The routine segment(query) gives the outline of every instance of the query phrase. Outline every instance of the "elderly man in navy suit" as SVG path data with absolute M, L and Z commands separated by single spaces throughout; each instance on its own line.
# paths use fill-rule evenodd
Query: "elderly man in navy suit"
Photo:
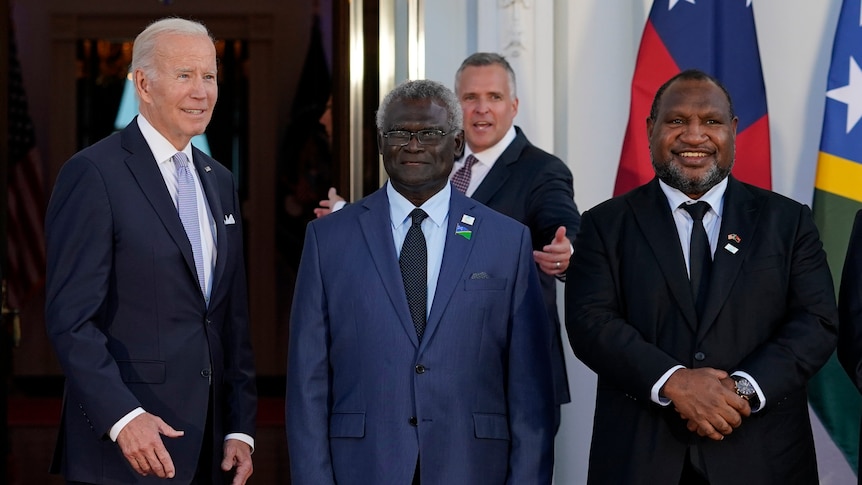
M 313 221 L 307 229 L 291 317 L 286 416 L 293 484 L 478 484 L 550 484 L 552 479 L 555 404 L 550 349 L 555 330 L 544 309 L 528 228 L 457 192 L 448 181 L 452 166 L 464 147 L 461 109 L 453 92 L 433 81 L 407 81 L 386 96 L 377 114 L 378 143 L 390 181 L 380 190 L 330 216 Z
M 579 229 L 580 216 L 574 200 L 573 177 L 567 166 L 557 157 L 533 145 L 520 128 L 514 125 L 519 106 L 515 73 L 508 61 L 497 53 L 477 52 L 464 59 L 455 76 L 455 90 L 460 102 L 464 118 L 465 146 L 462 154 L 454 164 L 450 176 L 456 189 L 481 203 L 526 225 L 531 230 L 534 261 L 537 265 L 547 313 L 559 331 L 560 321 L 557 304 L 557 279 L 564 281 L 569 264 L 573 241 Z M 550 351 L 553 355 L 555 394 L 558 406 L 571 401 L 561 338 L 556 335 Z M 321 201 L 322 207 L 314 210 L 319 217 L 343 206 L 344 202 L 331 188 L 329 199 Z
M 161 483 L 165 478 L 176 484 L 243 484 L 251 474 L 256 414 L 256 391 L 248 322 L 240 206 L 230 171 L 189 144 L 192 137 L 206 130 L 217 96 L 217 66 L 214 42 L 202 24 L 173 17 L 152 23 L 135 40 L 131 68 L 141 113 L 125 129 L 74 155 L 62 168 L 54 188 L 46 217 L 47 265 L 46 327 L 66 377 L 63 412 L 53 471 L 62 471 L 69 483 L 112 484 Z

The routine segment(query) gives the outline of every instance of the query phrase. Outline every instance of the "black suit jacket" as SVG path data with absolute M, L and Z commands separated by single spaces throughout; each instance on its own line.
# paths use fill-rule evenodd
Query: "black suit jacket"
M 838 358 L 854 385 L 862 392 L 862 209 L 856 215 L 849 242 L 839 290 L 839 315 L 840 319 L 838 349 Z M 862 463 L 862 447 L 860 447 L 860 463 Z M 862 475 L 860 473 L 858 483 L 862 485 Z
M 807 207 L 774 193 L 729 179 L 704 316 L 698 323 L 682 252 L 668 202 L 656 180 L 585 212 L 566 289 L 566 326 L 575 355 L 598 374 L 597 399 L 589 471 L 589 483 L 678 484 L 689 443 L 698 442 L 712 484 L 738 483 L 741 473 L 747 482 L 762 484 L 817 484 L 817 471 L 807 406 L 806 383 L 830 356 L 836 344 L 837 316 L 832 280 L 819 236 Z M 767 399 L 766 405 L 721 442 L 699 438 L 685 428 L 685 423 L 671 406 L 662 407 L 650 401 L 651 388 L 666 371 L 676 365 L 746 371 L 758 382 Z
M 248 323 L 240 206 L 230 171 L 195 148 L 192 155 L 216 228 L 217 257 L 209 306 L 199 288 L 190 243 L 152 153 L 134 119 L 125 129 L 76 154 L 63 167 L 54 186 L 46 217 L 47 263 L 46 328 L 66 377 L 64 404 L 54 470 L 61 468 L 68 480 L 95 483 L 154 483 L 155 478 L 138 476 L 106 433 L 117 421 L 138 406 L 185 433 L 183 438 L 163 438 L 177 471 L 172 483 L 190 483 L 203 445 L 212 451 L 214 484 L 222 483 L 220 466 L 224 436 L 229 433 L 255 434 L 256 392 Z M 208 408 L 212 414 L 214 441 L 202 443 Z
M 533 250 L 539 250 L 551 242 L 558 227 L 566 226 L 568 239 L 574 240 L 580 226 L 580 216 L 574 201 L 572 174 L 566 165 L 558 158 L 531 144 L 520 128 L 516 127 L 516 137 L 499 157 L 492 168 L 471 196 L 475 200 L 526 225 L 531 231 Z M 555 389 L 558 404 L 569 402 L 570 398 L 561 338 L 557 337 L 554 344 L 555 362 Z M 559 331 L 560 323 L 556 302 L 557 298 L 555 278 L 539 270 L 545 304 L 550 317 Z

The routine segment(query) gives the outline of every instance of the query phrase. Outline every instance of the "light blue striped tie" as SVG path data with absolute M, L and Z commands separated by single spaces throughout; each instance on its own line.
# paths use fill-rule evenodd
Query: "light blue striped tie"
M 192 247 L 198 281 L 202 294 L 206 294 L 201 236 L 199 222 L 196 188 L 187 157 L 183 152 L 177 152 L 173 158 L 177 171 L 177 207 L 179 215 Z

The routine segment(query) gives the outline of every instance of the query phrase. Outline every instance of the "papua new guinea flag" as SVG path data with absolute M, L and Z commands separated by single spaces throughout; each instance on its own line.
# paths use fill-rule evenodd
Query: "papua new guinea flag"
M 644 29 L 633 77 L 630 113 L 613 195 L 619 195 L 652 179 L 654 174 L 651 164 L 646 129 L 646 121 L 656 91 L 667 80 L 683 70 L 694 68 L 707 72 L 720 80 L 728 90 L 732 98 L 735 112 L 739 119 L 736 143 L 736 162 L 732 173 L 739 179 L 767 189 L 771 188 L 770 148 L 767 106 L 753 13 L 752 0 L 655 0 Z

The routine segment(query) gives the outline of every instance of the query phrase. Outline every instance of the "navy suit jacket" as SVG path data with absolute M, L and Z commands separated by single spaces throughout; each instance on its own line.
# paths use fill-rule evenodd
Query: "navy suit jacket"
M 809 208 L 784 197 L 729 178 L 707 299 L 699 322 L 670 206 L 656 180 L 585 212 L 566 288 L 566 325 L 574 353 L 599 375 L 589 474 L 589 484 L 676 484 L 679 480 L 689 444 L 698 442 L 712 484 L 738 483 L 741 473 L 747 482 L 761 484 L 817 484 L 817 471 L 807 405 L 806 384 L 828 359 L 836 346 L 837 320 L 833 282 Z M 672 406 L 662 407 L 650 401 L 650 390 L 664 373 L 677 364 L 690 368 L 708 367 L 751 374 L 767 398 L 766 407 L 742 421 L 742 425 L 720 442 L 698 437 L 689 431 Z
M 566 165 L 558 158 L 531 144 L 520 128 L 516 127 L 516 137 L 499 157 L 492 168 L 471 196 L 475 200 L 526 225 L 532 233 L 532 248 L 539 251 L 552 240 L 558 227 L 565 226 L 569 240 L 574 240 L 580 226 L 580 216 L 574 201 L 572 174 Z M 570 397 L 560 330 L 560 321 L 557 306 L 557 296 L 556 279 L 552 276 L 539 271 L 544 300 L 549 316 L 557 328 L 557 336 L 553 344 L 555 393 L 558 405 L 569 402 Z
M 66 377 L 62 420 L 53 469 L 62 470 L 68 480 L 95 483 L 152 483 L 155 479 L 138 476 L 106 433 L 119 419 L 137 407 L 162 418 L 169 425 L 186 433 L 182 438 L 163 438 L 176 468 L 175 484 L 191 482 L 202 446 L 209 447 L 214 458 L 213 483 L 221 483 L 222 440 L 227 433 L 255 434 L 256 392 L 248 323 L 240 206 L 230 171 L 195 148 L 192 157 L 216 225 L 217 257 L 209 306 L 200 292 L 190 244 L 151 150 L 134 120 L 125 129 L 74 155 L 63 167 L 57 179 L 46 215 L 47 265 L 46 326 Z M 212 414 L 214 443 L 201 443 L 209 407 Z M 234 223 L 224 224 L 229 215 Z
M 550 484 L 553 470 L 554 400 L 549 349 L 554 329 L 545 315 L 528 233 L 524 226 L 453 190 L 442 264 L 423 339 L 419 344 L 408 307 L 391 230 L 389 203 L 385 187 L 366 198 L 308 225 L 291 317 L 286 416 L 292 480 L 296 485 L 409 484 L 419 459 L 422 484 Z M 475 217 L 469 239 L 455 233 L 463 215 Z

